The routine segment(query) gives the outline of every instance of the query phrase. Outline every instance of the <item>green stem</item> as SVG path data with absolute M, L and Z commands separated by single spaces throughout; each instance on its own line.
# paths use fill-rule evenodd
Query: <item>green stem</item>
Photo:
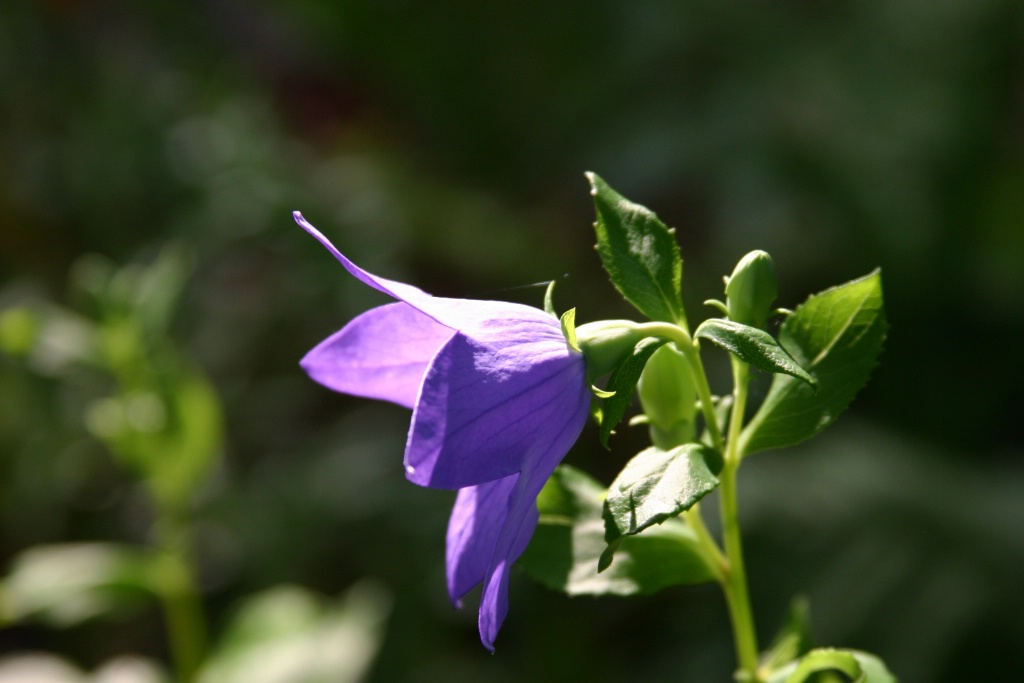
M 713 446 L 724 456 L 725 445 L 719 425 L 709 384 L 699 354 L 697 346 L 691 343 L 683 351 L 684 355 L 689 363 L 695 380 L 698 397 L 705 420 L 705 427 L 710 435 Z
M 738 467 L 742 455 L 738 448 L 748 396 L 750 366 L 733 356 L 730 356 L 734 381 L 734 389 L 733 404 L 730 414 L 728 433 L 728 447 L 724 455 L 726 459 L 734 459 Z
M 683 513 L 685 521 L 696 534 L 704 552 L 704 558 L 714 570 L 718 582 L 723 582 L 728 571 L 729 563 L 718 544 L 708 530 L 704 522 L 700 509 L 701 504 L 697 503 Z
M 156 591 L 162 603 L 170 650 L 179 683 L 192 683 L 196 678 L 206 650 L 207 628 L 200 594 L 194 578 L 189 559 L 191 555 L 191 541 L 187 522 L 167 515 L 157 523 L 157 538 L 158 550 L 154 580 Z
M 734 383 L 733 402 L 728 429 L 728 439 L 724 438 L 718 423 L 708 381 L 699 353 L 699 347 L 685 330 L 669 323 L 653 322 L 639 325 L 646 334 L 671 340 L 684 355 L 692 371 L 707 430 L 713 444 L 723 455 L 724 464 L 720 477 L 720 498 L 724 555 L 708 532 L 699 513 L 693 510 L 686 516 L 703 544 L 721 569 L 721 582 L 731 619 L 740 674 L 745 680 L 757 681 L 758 647 L 746 576 L 738 517 L 737 490 L 737 473 L 742 456 L 738 446 L 747 402 L 749 379 L 749 366 L 735 358 L 731 357 Z
M 749 366 L 732 357 L 732 366 L 734 378 L 734 400 L 729 425 L 728 442 L 724 457 L 724 465 L 720 477 L 720 496 L 724 547 L 729 566 L 723 586 L 732 623 L 738 662 L 742 673 L 752 681 L 756 680 L 758 656 L 758 648 L 747 583 L 738 516 L 737 491 L 737 474 L 742 454 L 737 447 L 747 400 L 747 392 L 749 381 Z

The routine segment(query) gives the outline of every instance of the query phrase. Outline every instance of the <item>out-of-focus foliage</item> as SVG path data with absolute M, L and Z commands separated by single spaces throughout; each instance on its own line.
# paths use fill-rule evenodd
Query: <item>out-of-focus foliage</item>
M 826 3 L 600 2 L 489 4 L 309 0 L 150 4 L 48 0 L 0 3 L 0 556 L 8 573 L 33 545 L 87 542 L 150 543 L 154 511 L 120 445 L 132 426 L 153 444 L 193 444 L 168 493 L 193 516 L 200 580 L 215 627 L 229 623 L 235 602 L 284 582 L 333 596 L 371 576 L 394 596 L 383 638 L 367 676 L 373 680 L 621 680 L 715 680 L 732 668 L 724 608 L 714 590 L 667 591 L 650 598 L 564 599 L 524 579 L 513 582 L 513 611 L 492 658 L 479 649 L 472 609 L 453 612 L 444 595 L 442 542 L 450 496 L 409 486 L 400 472 L 406 413 L 331 395 L 303 377 L 296 364 L 307 348 L 380 299 L 350 279 L 291 223 L 290 210 L 301 209 L 362 265 L 387 277 L 415 280 L 431 292 L 542 302 L 542 288 L 499 290 L 560 277 L 558 309 L 576 308 L 580 321 L 631 315 L 615 298 L 591 249 L 592 210 L 581 173 L 591 168 L 676 228 L 688 274 L 684 299 L 713 289 L 737 257 L 756 247 L 771 252 L 779 272 L 779 305 L 882 266 L 891 331 L 872 382 L 834 429 L 789 457 L 753 459 L 740 481 L 753 597 L 765 643 L 795 592 L 808 590 L 814 640 L 877 652 L 903 681 L 1000 680 L 1015 670 L 1024 595 L 1017 576 L 1024 439 L 1019 427 L 1024 366 L 1006 354 L 1024 334 L 1024 12 L 1019 0 L 870 0 Z M 69 680 L 99 680 L 109 661 L 131 652 L 166 663 L 160 615 L 146 606 L 57 631 L 26 622 L 0 632 L 0 653 L 47 650 L 67 659 L 3 660 L 2 666 L 63 667 Z M 147 349 L 173 348 L 173 372 L 131 370 L 122 381 L 95 369 L 96 355 L 144 342 Z M 608 482 L 618 469 L 589 429 L 569 459 Z M 170 244 L 191 264 L 154 289 L 129 275 L 163 258 Z M 88 282 L 103 282 L 125 302 L 146 300 L 127 317 L 98 309 Z M 223 433 L 208 423 L 213 399 L 223 412 Z M 159 422 L 194 426 L 159 438 Z
M 347 683 L 361 680 L 377 654 L 389 606 L 389 600 L 382 590 L 369 585 L 354 585 L 338 604 L 326 604 L 322 598 L 305 589 L 293 586 L 279 586 L 247 599 L 234 615 L 223 636 L 223 641 L 198 679 L 204 683 L 289 683 L 293 681 L 333 681 Z
M 165 683 L 169 679 L 157 664 L 147 659 L 136 656 L 121 656 L 105 662 L 91 673 L 84 673 L 72 664 L 60 657 L 52 654 L 36 653 L 21 653 L 0 658 L 0 683 Z
M 150 582 L 147 576 L 150 570 L 148 558 L 140 551 L 131 547 L 98 543 L 69 543 L 30 547 L 15 559 L 3 584 L 3 612 L 0 616 L 0 623 L 37 619 L 56 627 L 72 626 L 87 620 L 116 613 L 146 596 Z

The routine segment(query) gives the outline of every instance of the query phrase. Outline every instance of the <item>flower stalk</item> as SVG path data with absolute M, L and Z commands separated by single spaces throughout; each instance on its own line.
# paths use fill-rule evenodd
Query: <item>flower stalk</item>
M 757 681 L 758 648 L 747 582 L 738 515 L 737 490 L 737 473 L 743 455 L 738 447 L 748 396 L 750 373 L 749 365 L 731 356 L 734 385 L 733 392 L 733 406 L 730 414 L 727 437 L 722 434 L 714 410 L 714 405 L 706 375 L 699 353 L 699 345 L 680 327 L 668 323 L 652 322 L 637 326 L 646 334 L 671 340 L 684 355 L 690 365 L 708 434 L 714 446 L 723 455 L 724 465 L 720 475 L 720 512 L 722 523 L 723 548 L 719 547 L 706 529 L 700 511 L 696 506 L 685 514 L 685 518 L 698 536 L 706 552 L 715 560 L 731 620 L 740 674 L 745 680 Z
M 737 491 L 737 473 L 742 457 L 738 447 L 739 437 L 742 428 L 749 387 L 749 365 L 731 356 L 734 383 L 733 404 L 729 424 L 728 439 L 724 455 L 724 465 L 720 477 L 720 497 L 723 541 L 729 565 L 723 584 L 732 624 L 737 657 L 741 673 L 748 681 L 756 681 L 758 648 L 746 576 L 738 514 Z
M 176 679 L 182 683 L 192 683 L 196 678 L 206 653 L 207 643 L 207 626 L 200 595 L 191 566 L 191 535 L 188 522 L 172 514 L 165 514 L 158 522 L 155 529 L 157 546 L 154 558 L 152 583 L 163 608 L 167 636 L 176 673 Z

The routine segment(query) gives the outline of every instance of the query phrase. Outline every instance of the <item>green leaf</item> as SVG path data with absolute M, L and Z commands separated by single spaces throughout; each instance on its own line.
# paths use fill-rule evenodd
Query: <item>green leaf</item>
M 816 380 L 799 366 L 786 350 L 764 330 L 732 321 L 718 318 L 711 318 L 703 322 L 694 333 L 695 338 L 706 339 L 729 351 L 746 363 L 760 370 L 771 373 L 784 373 L 812 385 L 816 384 Z
M 809 438 L 833 422 L 867 381 L 880 353 L 887 328 L 884 311 L 880 271 L 876 270 L 866 276 L 812 296 L 785 320 L 779 334 L 779 341 L 800 365 L 818 380 L 816 389 L 788 375 L 776 374 L 764 402 L 741 434 L 739 448 L 743 455 L 762 450 L 790 446 Z
M 151 597 L 151 556 L 141 549 L 110 543 L 69 543 L 37 546 L 24 551 L 14 559 L 11 571 L 2 584 L 3 599 L 1 621 L 17 621 L 32 618 L 57 627 L 67 627 L 101 616 L 108 616 L 138 604 Z
M 615 427 L 622 419 L 631 404 L 637 383 L 648 360 L 658 348 L 668 342 L 664 339 L 648 337 L 638 343 L 631 354 L 613 371 L 606 386 L 606 391 L 614 393 L 603 400 L 599 435 L 602 445 L 608 448 L 608 438 Z
M 597 215 L 596 228 L 598 253 L 617 290 L 644 315 L 652 319 L 685 325 L 685 316 L 681 296 L 683 264 L 673 233 L 649 210 L 624 198 L 612 189 L 596 174 L 588 172 L 587 177 L 591 185 Z
M 351 683 L 364 680 L 383 639 L 385 624 L 390 611 L 390 597 L 381 588 L 369 583 L 359 583 L 348 590 L 339 601 L 330 600 L 298 586 L 276 586 L 247 599 L 231 620 L 221 640 L 199 675 L 198 683 L 246 683 L 256 680 L 267 683 L 290 683 L 294 681 L 325 681 Z
M 621 536 L 631 536 L 676 516 L 693 505 L 719 485 L 719 481 L 708 467 L 705 456 L 714 452 L 702 444 L 690 443 L 665 451 L 650 446 L 630 460 L 609 488 L 604 509 L 605 539 L 610 545 L 609 551 L 601 560 L 601 570 L 611 561 L 611 555 L 616 549 L 615 545 Z
M 817 673 L 829 671 L 839 672 L 850 679 L 853 683 L 897 683 L 897 680 L 878 657 L 863 651 L 827 648 L 819 648 L 811 651 L 798 660 L 771 673 L 766 683 L 803 683 L 809 680 L 818 680 L 811 678 Z
M 809 607 L 807 599 L 802 596 L 798 596 L 791 601 L 790 607 L 786 620 L 769 649 L 761 658 L 762 666 L 770 670 L 774 670 L 795 660 L 810 650 L 810 626 Z
M 538 498 L 540 521 L 528 548 L 519 561 L 519 566 L 530 576 L 547 587 L 572 595 L 618 595 L 651 594 L 669 586 L 699 584 L 716 580 L 716 571 L 701 553 L 701 546 L 695 533 L 679 519 L 669 520 L 641 535 L 623 538 L 614 562 L 605 572 L 597 573 L 598 559 L 606 548 L 604 520 L 602 516 L 604 491 L 601 485 L 579 470 L 564 465 L 557 468 Z

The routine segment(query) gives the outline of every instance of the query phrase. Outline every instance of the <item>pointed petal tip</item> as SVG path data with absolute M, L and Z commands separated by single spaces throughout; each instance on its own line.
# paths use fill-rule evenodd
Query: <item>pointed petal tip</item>
M 410 482 L 416 485 L 427 488 L 451 488 L 449 487 L 439 487 L 431 483 L 432 468 L 428 466 L 420 469 L 405 463 L 404 468 L 406 479 Z
M 299 367 L 313 380 L 319 382 L 318 376 L 319 376 L 316 360 L 314 353 L 316 350 L 315 348 L 306 353 L 306 354 L 298 363 Z
M 488 633 L 488 630 L 482 622 L 479 626 L 479 631 L 481 643 L 491 654 L 495 654 L 495 641 L 498 633 Z
M 304 217 L 301 212 L 296 210 L 292 215 L 296 223 L 306 231 L 322 241 L 325 239 L 319 231 L 310 223 Z
M 482 645 L 493 655 L 495 652 L 495 646 L 496 634 L 486 634 L 482 625 L 480 626 L 480 636 Z

